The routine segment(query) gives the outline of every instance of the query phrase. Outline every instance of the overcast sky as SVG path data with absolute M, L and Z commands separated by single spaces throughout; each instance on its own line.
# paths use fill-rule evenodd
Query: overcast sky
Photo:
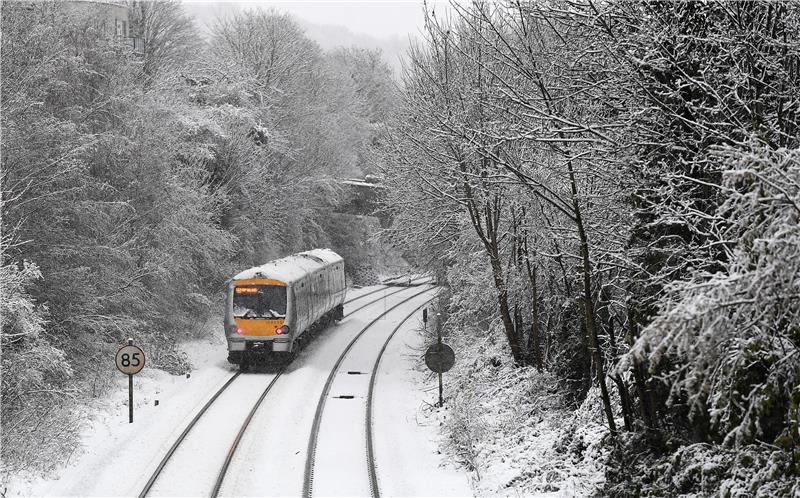
M 279 10 L 286 11 L 311 23 L 323 25 L 336 25 L 345 27 L 354 33 L 366 35 L 377 38 L 387 38 L 395 36 L 407 39 L 408 35 L 416 35 L 423 25 L 423 1 L 373 0 L 364 1 L 354 0 L 349 1 L 331 0 L 299 1 L 295 0 L 271 1 L 260 0 L 240 1 L 228 1 L 184 0 L 184 4 L 189 4 L 191 10 L 200 10 L 208 12 L 233 8 L 264 7 L 274 7 Z M 434 2 L 428 1 L 429 6 Z

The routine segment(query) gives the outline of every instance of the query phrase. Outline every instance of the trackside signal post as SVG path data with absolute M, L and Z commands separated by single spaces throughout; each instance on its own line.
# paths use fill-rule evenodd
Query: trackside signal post
M 437 343 L 430 346 L 425 354 L 425 361 L 428 368 L 438 374 L 439 386 L 439 407 L 443 406 L 443 385 L 442 374 L 451 369 L 455 361 L 455 357 L 453 349 L 442 342 L 441 334 L 441 330 L 437 322 Z M 426 330 L 427 324 L 427 307 L 423 311 L 423 323 Z
M 145 355 L 142 349 L 137 346 L 133 345 L 133 339 L 128 338 L 127 345 L 120 348 L 115 355 L 115 362 L 117 369 L 128 376 L 129 398 L 129 423 L 133 423 L 133 376 L 141 371 L 145 364 Z

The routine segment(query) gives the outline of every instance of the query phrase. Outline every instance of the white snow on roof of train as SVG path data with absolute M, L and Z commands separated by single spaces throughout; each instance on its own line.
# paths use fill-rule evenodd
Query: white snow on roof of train
M 299 280 L 309 272 L 329 264 L 333 264 L 342 260 L 341 256 L 329 249 L 316 249 L 289 256 L 255 267 L 245 270 L 235 276 L 234 280 L 261 278 L 267 278 L 289 283 Z

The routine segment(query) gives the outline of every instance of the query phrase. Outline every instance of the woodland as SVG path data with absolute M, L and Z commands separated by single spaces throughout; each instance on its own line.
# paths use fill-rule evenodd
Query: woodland
M 533 370 L 523 400 L 557 393 L 560 405 L 574 410 L 596 392 L 605 428 L 604 480 L 595 493 L 608 496 L 797 496 L 800 492 L 800 273 L 800 176 L 798 126 L 800 99 L 800 2 L 607 2 L 558 1 L 453 3 L 445 15 L 427 14 L 425 37 L 410 48 L 387 149 L 381 159 L 390 190 L 386 203 L 396 220 L 387 237 L 415 254 L 415 263 L 437 274 L 448 290 L 439 301 L 445 335 L 462 346 L 465 366 L 454 385 L 464 394 L 482 388 L 489 399 L 521 379 L 519 371 Z M 456 394 L 461 420 L 449 428 L 455 454 L 471 469 L 486 452 L 475 449 L 493 416 L 485 397 Z M 497 432 L 521 430 L 541 409 L 514 410 L 514 400 L 506 399 L 509 424 Z M 518 477 L 523 480 L 538 471 L 529 468 Z M 523 488 L 523 494 L 553 489 Z
M 396 78 L 378 53 L 354 48 L 323 52 L 287 14 L 253 10 L 218 19 L 203 38 L 177 1 L 129 2 L 133 27 L 147 42 L 141 56 L 103 29 L 102 19 L 73 14 L 59 2 L 2 2 L 2 296 L 2 456 L 5 471 L 59 465 L 81 424 L 80 405 L 109 388 L 103 361 L 127 337 L 134 335 L 156 352 L 154 366 L 179 373 L 186 369 L 176 345 L 218 314 L 223 283 L 235 270 L 303 249 L 328 245 L 352 262 L 365 258 L 372 231 L 333 214 L 347 196 L 336 179 L 373 173 L 387 186 L 380 213 L 393 223 L 379 233 L 381 244 L 399 249 L 409 263 L 436 276 L 441 289 L 435 311 L 445 340 L 462 346 L 450 381 L 452 413 L 442 427 L 453 459 L 479 474 L 481 464 L 475 438 L 491 439 L 481 407 L 491 402 L 510 410 L 513 430 L 549 410 L 570 413 L 593 401 L 603 430 L 602 480 L 591 491 L 598 496 L 794 496 L 800 494 L 800 35 L 800 2 L 674 2 L 563 0 L 427 4 L 424 30 L 412 42 Z M 512 385 L 537 408 L 517 411 Z M 553 490 L 527 487 L 522 494 Z
M 2 2 L 2 264 L 0 270 L 2 333 L 2 460 L 5 473 L 31 468 L 46 471 L 64 462 L 74 449 L 84 416 L 81 408 L 87 400 L 104 395 L 113 381 L 113 353 L 130 336 L 148 352 L 148 366 L 182 374 L 189 367 L 176 344 L 207 333 L 222 334 L 221 303 L 227 279 L 242 270 L 291 253 L 318 247 L 332 247 L 354 264 L 372 259 L 369 224 L 336 214 L 336 207 L 349 199 L 339 180 L 368 173 L 366 155 L 388 110 L 392 72 L 376 52 L 354 48 L 323 52 L 289 16 L 275 11 L 245 11 L 218 18 L 204 37 L 178 1 L 129 2 L 131 30 L 144 40 L 145 53 L 134 53 L 129 40 L 115 35 L 103 13 L 88 3 L 79 9 L 67 2 Z

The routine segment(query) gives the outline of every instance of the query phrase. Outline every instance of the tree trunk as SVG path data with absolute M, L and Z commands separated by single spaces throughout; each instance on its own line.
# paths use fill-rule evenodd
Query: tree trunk
M 616 430 L 609 394 L 605 380 L 605 364 L 602 351 L 599 346 L 599 342 L 591 289 L 591 264 L 588 246 L 588 242 L 583 223 L 578 199 L 577 186 L 572 161 L 567 162 L 572 194 L 572 200 L 575 217 L 575 221 L 579 236 L 582 265 L 584 311 L 588 336 L 590 341 L 590 348 L 595 364 L 598 382 L 600 384 L 601 394 L 610 432 L 615 436 Z
M 644 365 L 639 361 L 634 358 L 633 372 L 635 385 L 640 397 L 640 405 L 641 417 L 644 422 L 646 427 L 652 430 L 657 429 L 658 425 L 654 400 L 651 392 L 647 385 L 647 371 Z M 632 345 L 638 335 L 639 322 L 635 312 L 628 304 L 628 320 L 631 333 L 628 338 L 629 345 Z
M 521 366 L 525 364 L 524 356 L 511 315 L 508 300 L 508 291 L 503 278 L 502 267 L 496 247 L 490 247 L 489 254 L 494 282 L 497 291 L 500 313 L 508 343 L 514 360 L 516 365 Z
M 525 260 L 528 276 L 531 284 L 532 300 L 532 321 L 527 351 L 532 352 L 533 358 L 533 363 L 539 372 L 542 370 L 542 361 L 540 339 L 539 307 L 538 296 L 536 266 L 532 265 L 529 256 L 526 236 L 525 243 Z
M 607 287 L 601 284 L 601 288 L 599 294 L 599 306 L 598 315 L 602 322 L 605 323 L 612 354 L 612 358 L 616 358 L 619 351 L 615 331 L 613 317 L 610 312 L 610 300 L 607 291 Z M 633 430 L 633 412 L 628 388 L 624 380 L 621 375 L 612 375 L 611 377 L 619 392 L 625 428 L 628 432 Z

